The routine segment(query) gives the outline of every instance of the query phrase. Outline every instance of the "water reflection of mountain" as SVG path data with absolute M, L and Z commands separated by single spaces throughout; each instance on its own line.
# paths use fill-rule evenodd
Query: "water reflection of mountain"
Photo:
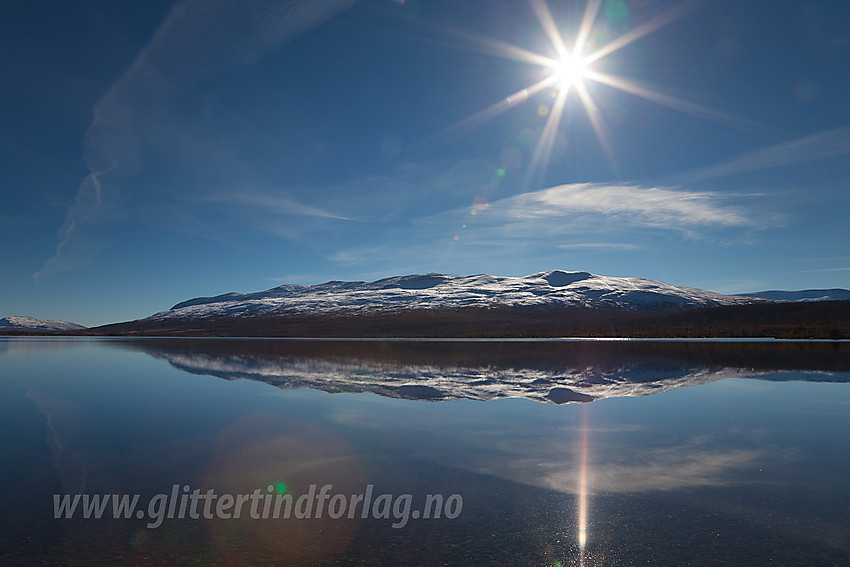
M 139 349 L 186 372 L 211 375 L 227 379 L 254 379 L 282 388 L 311 388 L 331 392 L 370 392 L 389 397 L 434 400 L 516 397 L 551 403 L 584 402 L 610 397 L 639 396 L 731 377 L 762 377 L 773 380 L 800 379 L 823 381 L 850 381 L 850 344 L 839 342 L 766 342 L 554 341 L 516 342 L 492 341 L 398 341 L 210 339 L 130 339 L 110 343 Z

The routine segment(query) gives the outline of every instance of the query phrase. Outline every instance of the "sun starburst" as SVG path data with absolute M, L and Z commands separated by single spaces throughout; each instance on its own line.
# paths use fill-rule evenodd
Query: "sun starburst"
M 468 43 L 477 51 L 525 63 L 542 68 L 544 74 L 538 81 L 500 100 L 437 134 L 432 140 L 454 132 L 474 127 L 517 105 L 522 104 L 543 91 L 553 89 L 551 104 L 547 105 L 546 118 L 525 175 L 525 185 L 529 186 L 543 178 L 559 132 L 565 106 L 572 96 L 577 96 L 585 112 L 600 144 L 613 165 L 615 161 L 608 139 L 607 128 L 592 93 L 597 84 L 662 105 L 674 110 L 736 128 L 758 128 L 758 125 L 725 113 L 657 91 L 647 85 L 601 71 L 595 68 L 601 60 L 696 9 L 703 0 L 692 0 L 678 4 L 603 44 L 591 41 L 603 0 L 588 0 L 578 29 L 570 43 L 565 42 L 560 27 L 544 0 L 529 0 L 530 5 L 550 45 L 549 54 L 538 53 L 497 39 L 458 31 L 445 30 Z
M 556 62 L 553 66 L 549 68 L 558 81 L 559 88 L 566 89 L 573 87 L 578 86 L 587 75 L 588 69 L 588 62 L 581 57 L 575 54 L 569 54 L 563 59 Z

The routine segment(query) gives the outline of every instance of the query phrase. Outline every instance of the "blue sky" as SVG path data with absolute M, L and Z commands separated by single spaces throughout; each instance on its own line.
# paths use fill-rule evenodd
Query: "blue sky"
M 0 265 L 0 315 L 27 315 L 93 325 L 145 317 L 190 297 L 262 290 L 284 283 L 314 284 L 330 280 L 368 280 L 409 273 L 522 275 L 555 268 L 619 276 L 638 276 L 728 293 L 773 289 L 850 287 L 850 3 L 841 0 L 672 2 L 657 0 L 551 1 L 410 0 L 91 2 L 10 2 L 4 6 L 0 146 L 3 162 Z

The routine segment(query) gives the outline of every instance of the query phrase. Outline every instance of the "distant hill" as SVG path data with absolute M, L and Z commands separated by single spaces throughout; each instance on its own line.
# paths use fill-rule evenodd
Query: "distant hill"
M 26 333 L 37 333 L 41 332 L 56 333 L 85 330 L 87 327 L 74 323 L 62 321 L 44 320 L 37 319 L 25 316 L 9 316 L 0 319 L 0 332 L 10 331 Z
M 553 270 L 520 277 L 511 277 L 486 275 L 460 276 L 431 273 L 392 277 L 370 282 L 355 282 L 334 281 L 312 286 L 284 285 L 260 292 L 242 294 L 230 293 L 213 297 L 201 297 L 179 303 L 170 309 L 145 318 L 154 321 L 179 320 L 215 317 L 245 317 L 279 315 L 350 314 L 363 314 L 414 309 L 418 310 L 515 307 L 520 308 L 572 307 L 634 309 L 687 308 L 755 303 L 761 300 L 722 294 L 640 278 L 599 276 L 588 273 Z
M 850 338 L 850 301 L 820 302 L 787 302 L 747 296 L 727 295 L 645 279 L 599 276 L 584 272 L 553 270 L 520 277 L 482 275 L 464 276 L 433 274 L 400 276 L 369 282 L 333 281 L 313 286 L 283 285 L 264 291 L 244 294 L 236 293 L 190 299 L 144 319 L 94 328 L 90 334 L 211 336 L 358 337 L 543 337 L 567 336 L 650 337 L 735 337 Z
M 739 294 L 740 296 L 758 298 L 776 301 L 807 302 L 816 301 L 837 301 L 850 300 L 850 290 L 844 289 L 810 289 L 812 290 L 790 291 L 773 290 Z

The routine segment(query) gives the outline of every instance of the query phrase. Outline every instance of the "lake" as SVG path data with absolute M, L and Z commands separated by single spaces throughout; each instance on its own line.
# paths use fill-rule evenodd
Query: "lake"
M 432 341 L 0 337 L 0 482 L 0 563 L 13 565 L 489 565 L 850 565 L 850 343 L 839 341 Z

